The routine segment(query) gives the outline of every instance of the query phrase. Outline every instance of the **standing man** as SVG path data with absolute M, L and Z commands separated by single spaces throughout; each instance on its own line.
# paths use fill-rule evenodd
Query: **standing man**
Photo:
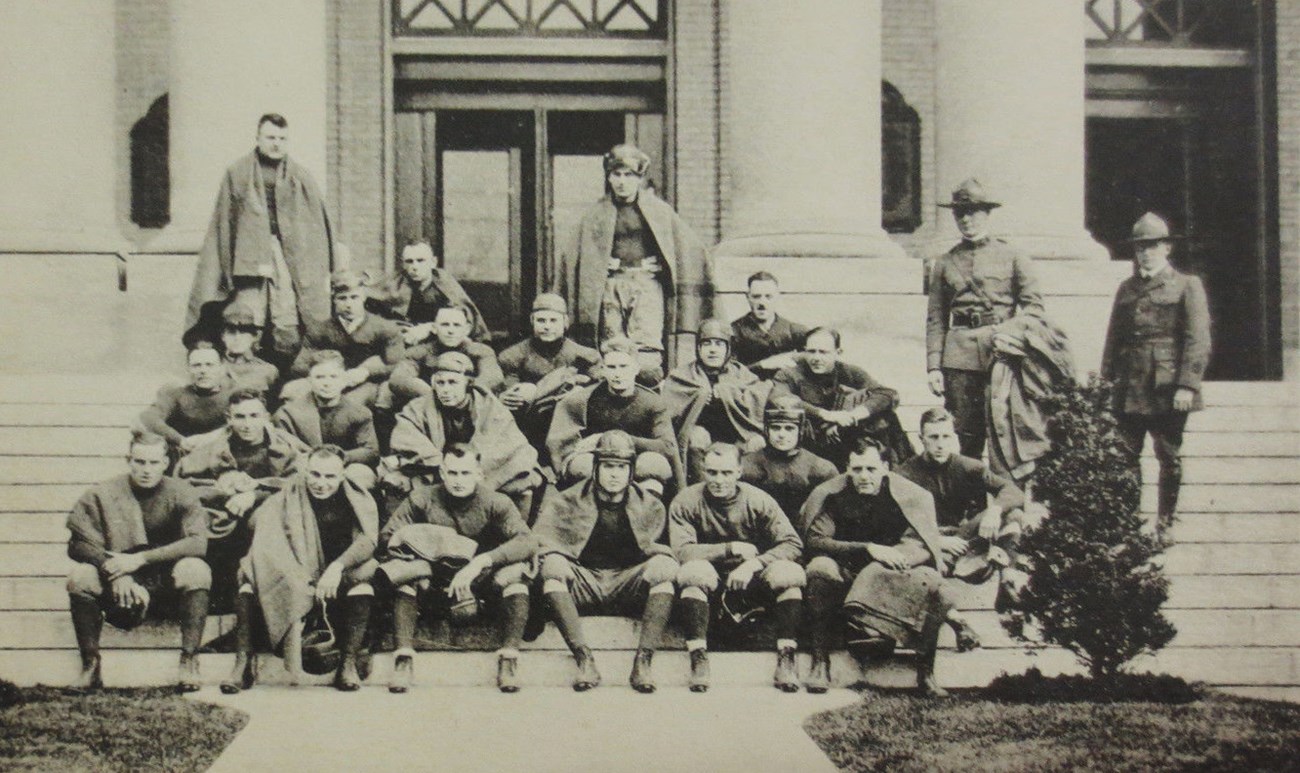
M 489 332 L 481 314 L 461 285 L 451 273 L 437 266 L 437 259 L 429 243 L 421 241 L 409 244 L 402 250 L 399 262 L 399 271 L 383 280 L 379 285 L 370 287 L 367 305 L 376 313 L 395 322 L 401 328 L 406 346 L 413 346 L 427 340 L 434 332 L 434 316 L 439 309 L 448 306 L 462 306 L 470 310 L 472 318 L 470 337 L 478 342 L 489 339 Z
M 797 522 L 801 507 L 814 488 L 839 474 L 834 465 L 804 448 L 801 444 L 806 415 L 803 405 L 797 397 L 788 395 L 772 395 L 764 411 L 764 435 L 766 443 L 763 448 L 746 454 L 742 457 L 741 480 L 770 494 L 792 522 Z
M 993 340 L 999 324 L 1020 313 L 1042 314 L 1044 310 L 1038 280 L 1030 258 L 1000 238 L 990 237 L 988 223 L 990 211 L 1002 205 L 988 197 L 980 181 L 969 178 L 953 191 L 951 200 L 938 206 L 951 209 L 963 240 L 937 260 L 930 277 L 926 333 L 928 384 L 935 396 L 944 396 L 945 406 L 955 417 L 963 456 L 982 458 L 986 437 L 987 392 L 993 359 Z
M 1172 237 L 1166 221 L 1149 212 L 1135 223 L 1130 241 L 1135 253 L 1135 274 L 1120 285 L 1113 306 L 1102 359 L 1101 376 L 1115 383 L 1115 409 L 1120 429 L 1136 455 L 1140 455 L 1146 434 L 1151 434 L 1160 469 L 1158 501 L 1159 525 L 1169 527 L 1176 513 L 1182 475 L 1181 448 L 1188 413 L 1203 408 L 1200 386 L 1211 349 L 1209 310 L 1201 279 L 1179 272 L 1169 264 Z
M 91 487 L 75 504 L 66 522 L 71 535 L 66 554 L 74 562 L 67 583 L 72 621 L 83 668 L 76 687 L 93 690 L 102 686 L 99 644 L 104 620 L 127 631 L 143 621 L 148 611 L 179 606 L 181 625 L 181 650 L 178 686 L 182 692 L 198 691 L 201 682 L 197 654 L 206 621 L 212 575 L 203 558 L 207 544 L 208 516 L 193 488 L 186 482 L 164 476 L 170 463 L 165 438 L 151 433 L 136 433 L 127 450 L 128 473 Z
M 443 615 L 453 614 L 461 605 L 476 613 L 480 596 L 498 600 L 503 642 L 498 654 L 498 688 L 503 692 L 518 691 L 517 662 L 529 611 L 529 584 L 537 544 L 522 516 L 507 496 L 483 487 L 479 453 L 460 443 L 446 450 L 441 468 L 441 483 L 417 488 L 396 510 L 379 535 L 380 551 L 388 558 L 379 569 L 396 589 L 394 620 L 396 644 L 394 674 L 389 690 L 394 693 L 406 693 L 413 681 L 414 642 L 422 598 Z M 472 558 L 453 575 L 435 573 L 433 563 L 424 557 L 411 559 L 412 551 L 398 548 L 431 537 L 429 526 L 442 527 L 474 542 Z
M 223 177 L 213 216 L 199 256 L 184 326 L 184 340 L 218 340 L 221 308 L 230 300 L 238 300 L 251 308 L 258 324 L 266 327 L 267 344 L 261 349 L 278 362 L 288 363 L 297 349 L 302 325 L 326 322 L 330 317 L 329 275 L 341 265 L 323 195 L 307 170 L 287 156 L 287 119 L 271 112 L 258 119 L 255 151 L 233 163 Z
M 678 574 L 685 633 L 691 666 L 690 689 L 696 693 L 708 690 L 710 679 L 707 651 L 707 632 L 711 613 L 710 600 L 724 583 L 723 592 L 758 597 L 758 603 L 774 603 L 772 615 L 778 656 L 773 685 L 784 692 L 797 692 L 796 634 L 802 610 L 802 594 L 806 579 L 803 568 L 797 563 L 804 545 L 787 517 L 770 494 L 740 481 L 740 451 L 732 444 L 718 443 L 709 448 L 704 459 L 704 482 L 688 487 L 673 500 L 669 511 L 669 540 L 682 567 Z
M 713 269 L 707 250 L 672 207 L 646 189 L 645 178 L 651 158 L 632 144 L 619 144 L 604 156 L 606 196 L 585 214 L 580 224 L 576 255 L 561 255 L 559 267 L 550 273 L 551 284 L 567 299 L 578 339 L 599 342 L 615 337 L 627 337 L 637 344 L 641 383 L 654 385 L 663 377 L 666 341 L 669 366 L 686 359 L 693 350 L 692 339 L 700 322 L 712 315 L 714 296 Z
M 748 278 L 746 298 L 750 308 L 749 312 L 731 323 L 734 337 L 734 356 L 739 362 L 765 377 L 794 364 L 793 355 L 799 352 L 809 331 L 807 327 L 778 315 L 776 307 L 781 294 L 777 278 L 769 272 L 759 270 Z
M 947 694 L 935 682 L 933 669 L 939 631 L 951 604 L 942 591 L 942 556 L 931 495 L 904 478 L 891 474 L 880 444 L 871 438 L 859 438 L 849 455 L 846 472 L 816 488 L 800 513 L 810 557 L 807 569 L 812 641 L 812 666 L 806 685 L 809 692 L 825 692 L 831 681 L 826 639 L 833 612 L 843 603 L 854 629 L 854 645 L 868 652 L 891 652 L 897 644 L 917 651 L 917 684 L 923 693 L 938 696 Z
M 678 564 L 662 540 L 667 520 L 663 503 L 633 482 L 638 453 L 631 437 L 619 429 L 603 433 L 593 450 L 595 468 L 591 479 L 546 494 L 534 530 L 539 540 L 541 587 L 559 630 L 574 656 L 578 671 L 573 687 L 578 692 L 596 687 L 602 680 L 581 626 L 580 614 L 635 614 L 639 609 L 642 626 L 630 682 L 635 691 L 649 693 L 656 690 L 651 663 L 671 613 Z

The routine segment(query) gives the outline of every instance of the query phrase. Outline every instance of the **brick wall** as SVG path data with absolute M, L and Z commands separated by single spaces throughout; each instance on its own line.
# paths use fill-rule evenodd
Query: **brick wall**
M 1300 3 L 1276 3 L 1277 77 L 1278 184 L 1281 304 L 1281 331 L 1286 380 L 1300 380 L 1300 262 Z
M 935 235 L 936 202 L 935 157 L 935 36 L 934 3 L 914 0 L 884 0 L 882 11 L 882 76 L 899 90 L 909 105 L 918 112 L 921 123 L 921 146 L 922 226 L 910 234 L 892 234 L 893 238 L 913 257 L 923 257 Z
M 115 7 L 116 37 L 115 61 L 117 90 L 117 105 L 114 130 L 115 143 L 116 193 L 115 208 L 123 235 L 137 242 L 157 229 L 141 229 L 130 220 L 130 132 L 134 124 L 145 115 L 153 102 L 168 92 L 170 77 L 170 17 L 168 13 L 168 0 L 118 0 Z
M 676 0 L 673 24 L 674 47 L 671 57 L 675 110 L 675 133 L 674 163 L 676 179 L 676 206 L 680 214 L 707 243 L 716 243 L 719 238 L 718 175 L 718 133 L 717 30 L 718 12 L 716 0 Z
M 330 13 L 331 35 L 329 101 L 334 123 L 328 134 L 327 147 L 329 166 L 327 194 L 338 216 L 341 240 L 350 247 L 355 265 L 362 270 L 385 266 L 389 257 L 384 255 L 385 189 L 386 185 L 384 99 L 387 88 L 385 81 L 385 37 L 383 3 L 335 0 Z

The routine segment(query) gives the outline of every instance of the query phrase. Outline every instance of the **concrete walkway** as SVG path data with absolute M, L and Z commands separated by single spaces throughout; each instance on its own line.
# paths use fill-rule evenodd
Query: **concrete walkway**
M 769 687 L 731 687 L 700 695 L 676 688 L 645 697 L 623 686 L 605 686 L 581 696 L 565 688 L 534 688 L 510 696 L 482 687 L 417 689 L 402 697 L 376 687 L 345 695 L 328 688 L 259 687 L 237 696 L 225 696 L 209 687 L 193 697 L 247 711 L 251 721 L 210 770 L 217 772 L 316 770 L 380 771 L 436 769 L 440 772 L 528 770 L 534 773 L 581 770 L 609 773 L 646 770 L 667 773 L 707 770 L 745 770 L 751 773 L 836 770 L 802 729 L 802 722 L 812 714 L 853 703 L 858 697 L 848 690 L 835 690 L 825 695 L 783 694 Z

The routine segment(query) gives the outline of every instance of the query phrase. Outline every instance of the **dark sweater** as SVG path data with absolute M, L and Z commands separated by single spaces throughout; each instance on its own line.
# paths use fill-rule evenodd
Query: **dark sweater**
M 599 496 L 595 496 L 597 515 L 595 525 L 579 558 L 579 564 L 594 569 L 621 569 L 637 565 L 645 559 L 632 528 L 623 503 L 611 503 L 602 501 Z
M 934 498 L 937 522 L 940 527 L 955 527 L 987 508 L 989 494 L 995 497 L 995 502 L 1005 511 L 1024 507 L 1025 501 L 1024 493 L 1011 481 L 994 474 L 983 462 L 954 453 L 943 465 L 937 465 L 924 454 L 919 454 L 898 467 L 898 473 L 928 491 Z
M 495 353 L 490 346 L 467 339 L 455 347 L 445 347 L 435 338 L 408 349 L 402 362 L 394 369 L 389 383 L 392 390 L 403 402 L 428 394 L 432 391 L 429 381 L 438 356 L 448 351 L 458 351 L 469 357 L 474 366 L 474 383 L 490 392 L 499 392 L 503 378 Z
M 215 392 L 201 393 L 191 385 L 167 386 L 159 390 L 152 405 L 141 413 L 139 420 L 144 429 L 165 436 L 174 446 L 186 437 L 212 431 L 224 426 L 230 395 L 234 388 L 234 381 L 227 376 Z
M 708 494 L 704 483 L 688 486 L 674 499 L 669 509 L 669 529 L 670 543 L 679 561 L 685 562 L 693 560 L 719 561 L 727 557 L 727 543 L 740 540 L 754 545 L 760 551 L 756 559 L 765 566 L 777 560 L 799 560 L 804 545 L 790 521 L 771 496 L 749 484 L 739 482 L 737 494 L 729 500 L 719 500 Z
M 563 367 L 575 367 L 580 374 L 588 374 L 600 361 L 600 354 L 594 349 L 578 344 L 567 337 L 551 343 L 544 343 L 531 337 L 513 345 L 502 352 L 498 358 L 505 386 L 512 386 L 517 383 L 536 383 L 549 373 Z
M 292 366 L 292 373 L 298 377 L 308 376 L 312 354 L 316 351 L 331 349 L 340 351 L 347 369 L 362 367 L 368 371 L 370 381 L 377 382 L 387 379 L 395 366 L 405 357 L 405 347 L 400 330 L 395 323 L 374 314 L 368 314 L 355 330 L 349 333 L 335 317 L 307 328 L 302 347 Z
M 209 516 L 200 503 L 196 490 L 188 484 L 175 478 L 164 478 L 159 485 L 151 489 L 141 489 L 132 484 L 127 487 L 140 508 L 148 546 L 153 553 L 153 563 L 174 561 L 187 556 L 203 556 L 206 550 Z M 103 533 L 99 533 L 98 539 L 72 538 L 68 546 L 68 556 L 75 561 L 100 566 L 109 558 Z M 99 521 L 108 513 L 94 513 L 110 504 L 105 500 L 96 498 L 94 489 L 83 497 L 74 508 L 95 514 L 92 520 Z
M 887 479 L 875 496 L 862 496 L 849 484 L 842 490 L 827 496 L 821 510 L 812 516 L 807 535 L 807 544 L 811 554 L 833 557 L 852 572 L 871 562 L 866 545 L 870 543 L 886 546 L 896 546 L 911 528 L 900 507 L 889 493 L 889 484 Z
M 300 404 L 282 406 L 276 413 L 274 419 L 275 425 L 295 435 L 309 445 L 315 445 L 312 439 L 298 435 L 296 423 L 291 418 L 289 411 L 314 408 L 319 418 L 321 435 L 320 443 L 334 444 L 343 449 L 345 463 L 373 466 L 379 462 L 380 450 L 372 413 L 368 408 L 345 395 L 335 406 L 321 407 L 312 397 Z
M 777 315 L 770 329 L 764 330 L 750 312 L 732 322 L 733 342 L 733 358 L 747 366 L 777 354 L 800 351 L 803 347 L 809 328 Z
M 637 203 L 635 201 L 628 203 L 615 202 L 615 220 L 611 256 L 618 259 L 622 268 L 640 268 L 647 256 L 658 256 L 660 252 L 647 222 Z
M 774 391 L 793 394 L 801 400 L 809 414 L 820 419 L 824 410 L 835 410 L 837 398 L 845 391 L 864 391 L 870 393 L 870 397 L 861 404 L 867 408 L 870 415 L 895 408 L 898 402 L 897 393 L 877 382 L 862 368 L 838 361 L 830 373 L 822 374 L 813 373 L 801 359 L 795 366 L 781 370 L 774 377 L 775 386 Z
M 386 547 L 392 535 L 402 527 L 410 524 L 425 523 L 450 527 L 478 543 L 478 554 L 488 553 L 493 567 L 528 560 L 536 553 L 536 541 L 516 507 L 506 495 L 478 487 L 470 497 L 462 498 L 452 497 L 441 484 L 416 488 L 397 509 L 380 534 L 380 547 Z
M 754 485 L 769 493 L 792 521 L 799 522 L 800 509 L 813 489 L 819 484 L 836 476 L 839 472 L 832 463 L 802 448 L 798 448 L 793 455 L 782 454 L 766 448 L 743 455 L 741 480 Z

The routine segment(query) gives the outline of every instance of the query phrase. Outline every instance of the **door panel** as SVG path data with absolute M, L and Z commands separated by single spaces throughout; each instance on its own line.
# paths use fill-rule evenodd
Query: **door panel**
M 489 321 L 489 327 L 497 331 L 507 329 L 515 313 L 511 283 L 512 267 L 519 260 L 516 222 L 518 187 L 515 181 L 518 174 L 518 150 L 443 151 L 440 157 L 442 168 L 442 265 L 461 281 Z

